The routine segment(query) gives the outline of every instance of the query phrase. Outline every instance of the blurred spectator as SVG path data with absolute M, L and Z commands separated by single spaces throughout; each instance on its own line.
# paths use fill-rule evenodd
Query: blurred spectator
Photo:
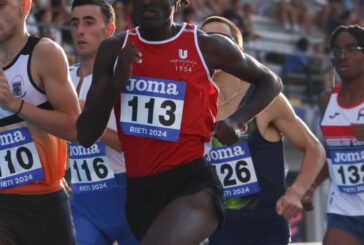
M 299 13 L 297 8 L 292 4 L 291 0 L 280 0 L 278 3 L 278 9 L 277 7 L 278 15 L 279 19 L 282 21 L 284 29 L 287 31 L 301 32 L 301 27 L 299 23 Z
M 230 20 L 231 21 L 241 29 L 239 30 L 244 30 L 244 23 L 243 14 L 244 16 L 243 2 L 240 0 L 230 0 L 230 5 L 228 9 L 223 12 L 222 16 Z
M 209 8 L 207 4 L 207 0 L 192 0 L 194 1 L 190 1 L 190 3 L 195 12 L 196 15 L 199 22 L 201 21 L 212 14 L 213 13 L 210 8 Z
M 243 6 L 243 27 L 242 31 L 243 37 L 245 42 L 251 42 L 256 40 L 260 38 L 260 36 L 259 35 L 255 33 L 254 29 L 253 16 L 255 12 L 254 6 L 252 4 L 246 3 Z
M 302 73 L 306 72 L 308 68 L 309 60 L 307 56 L 307 51 L 309 47 L 309 41 L 305 37 L 301 37 L 297 42 L 295 50 L 294 50 L 293 54 L 287 56 L 282 67 L 282 77 L 287 77 L 285 76 L 289 73 Z

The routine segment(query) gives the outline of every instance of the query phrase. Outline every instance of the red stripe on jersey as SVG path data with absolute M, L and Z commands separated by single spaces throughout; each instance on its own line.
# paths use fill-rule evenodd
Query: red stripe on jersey
M 353 127 L 351 126 L 321 126 L 321 129 L 323 134 L 325 138 L 354 138 Z

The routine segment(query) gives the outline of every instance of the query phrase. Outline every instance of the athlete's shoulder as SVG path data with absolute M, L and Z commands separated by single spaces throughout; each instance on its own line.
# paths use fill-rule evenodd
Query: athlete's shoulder
M 111 37 L 104 39 L 101 43 L 99 48 L 99 52 L 102 52 L 102 56 L 103 55 L 106 57 L 110 57 L 114 58 L 117 56 L 118 52 L 115 52 L 121 49 L 125 40 L 127 32 L 122 32 L 124 33 L 117 34 Z
M 46 56 L 49 55 L 56 55 L 57 53 L 60 54 L 64 54 L 64 51 L 62 47 L 57 43 L 49 38 L 44 38 L 41 38 L 36 46 L 34 51 L 36 55 L 39 55 L 44 58 L 45 57 L 50 57 L 55 58 L 52 56 Z M 44 59 L 48 61 L 50 60 L 46 59 Z

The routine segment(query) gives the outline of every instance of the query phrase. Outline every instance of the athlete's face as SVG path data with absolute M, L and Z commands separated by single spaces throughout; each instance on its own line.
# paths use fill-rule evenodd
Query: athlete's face
M 359 77 L 364 75 L 364 55 L 362 47 L 359 47 L 357 40 L 348 32 L 343 31 L 339 34 L 334 42 L 332 49 L 331 47 L 332 60 L 333 64 L 341 78 L 344 82 L 348 82 L 353 80 Z
M 24 24 L 23 3 L 21 0 L 0 0 L 0 43 L 4 42 L 8 40 L 15 35 L 20 25 Z
M 132 0 L 133 8 L 133 15 L 137 25 L 139 25 L 142 27 L 159 27 L 172 20 L 174 12 L 175 6 L 175 0 Z
M 82 57 L 86 58 L 89 56 L 95 56 L 98 48 L 101 42 L 106 38 L 113 35 L 115 27 L 113 23 L 106 24 L 102 14 L 99 6 L 93 5 L 81 5 L 73 8 L 71 15 L 71 33 L 73 41 L 74 46 L 77 53 Z

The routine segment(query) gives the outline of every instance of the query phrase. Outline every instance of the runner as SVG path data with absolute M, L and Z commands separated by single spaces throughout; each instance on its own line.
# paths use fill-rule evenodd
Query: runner
M 297 216 L 302 208 L 300 201 L 304 193 L 309 187 L 324 164 L 325 155 L 324 150 L 318 140 L 295 114 L 286 97 L 281 93 L 275 101 L 244 127 L 241 136 L 243 142 L 227 147 L 223 147 L 216 138 L 212 141 L 216 148 L 211 150 L 207 156 L 207 160 L 213 164 L 224 186 L 226 220 L 222 228 L 215 231 L 209 239 L 209 245 L 222 244 L 245 244 L 249 245 L 260 244 L 268 245 L 272 244 L 288 244 L 290 236 L 289 227 L 287 219 Z M 223 120 L 234 112 L 238 107 L 243 98 L 248 98 L 254 89 L 254 86 L 243 82 L 239 79 L 222 71 L 218 71 L 213 78 L 220 90 L 217 120 Z M 282 135 L 284 136 L 304 153 L 301 171 L 292 186 L 286 191 Z M 227 36 L 238 43 L 242 47 L 242 35 L 237 26 L 227 19 L 217 16 L 213 16 L 206 19 L 200 28 L 207 33 L 217 33 Z M 235 152 L 230 155 L 222 153 Z
M 116 123 L 114 114 L 112 113 L 106 130 L 100 140 L 89 148 L 85 148 L 78 144 L 69 144 L 70 167 L 72 179 L 73 196 L 71 200 L 71 208 L 76 230 L 77 241 L 79 245 L 112 245 L 116 240 L 120 245 L 125 244 L 131 245 L 137 243 L 128 226 L 125 214 L 126 180 L 124 158 L 116 131 Z M 80 63 L 72 66 L 70 70 L 72 81 L 79 95 L 80 104 L 84 103 L 92 78 L 92 71 L 98 47 L 102 40 L 113 35 L 115 28 L 114 20 L 115 16 L 112 6 L 103 0 L 75 0 L 72 5 L 71 12 L 71 32 L 75 49 L 79 55 Z
M 327 220 L 327 230 L 324 239 L 324 245 L 364 244 L 364 181 L 363 177 L 364 165 L 362 154 L 364 147 L 364 115 L 363 110 L 364 92 L 364 30 L 362 26 L 340 26 L 333 31 L 330 40 L 330 46 L 333 64 L 342 81 L 342 85 L 335 86 L 332 91 L 324 91 L 320 98 L 320 107 L 323 117 L 321 123 L 321 129 L 325 139 L 327 155 L 327 164 L 318 177 L 314 186 L 310 189 L 302 200 L 307 209 L 312 209 L 312 198 L 314 190 L 329 176 L 331 180 L 328 199 Z
M 40 39 L 28 34 L 25 23 L 32 4 L 31 0 L 9 0 L 0 2 L 0 133 L 1 142 L 0 155 L 0 244 L 49 244 L 70 245 L 75 244 L 74 231 L 70 213 L 68 197 L 61 183 L 66 164 L 67 147 L 66 143 L 62 138 L 72 141 L 76 141 L 76 120 L 80 111 L 75 92 L 69 79 L 68 65 L 65 53 L 59 45 L 47 38 Z
M 184 0 L 154 0 L 148 1 L 132 0 L 134 19 L 140 26 L 120 35 L 105 41 L 101 44 L 96 60 L 91 88 L 88 94 L 83 112 L 78 121 L 78 138 L 80 143 L 86 146 L 92 145 L 101 135 L 106 126 L 111 111 L 114 106 L 118 125 L 119 138 L 125 154 L 127 173 L 127 199 L 126 208 L 129 225 L 136 236 L 144 244 L 198 244 L 213 232 L 223 220 L 223 203 L 221 186 L 211 167 L 203 158 L 205 144 L 209 143 L 216 115 L 218 90 L 210 75 L 216 69 L 222 69 L 257 85 L 252 97 L 229 119 L 215 123 L 215 135 L 225 143 L 235 143 L 238 139 L 234 129 L 239 129 L 239 124 L 247 122 L 270 103 L 281 90 L 281 81 L 277 76 L 250 56 L 243 54 L 236 44 L 218 36 L 210 36 L 198 31 L 196 26 L 184 23 L 178 24 L 174 22 L 173 16 L 179 5 L 189 2 Z

